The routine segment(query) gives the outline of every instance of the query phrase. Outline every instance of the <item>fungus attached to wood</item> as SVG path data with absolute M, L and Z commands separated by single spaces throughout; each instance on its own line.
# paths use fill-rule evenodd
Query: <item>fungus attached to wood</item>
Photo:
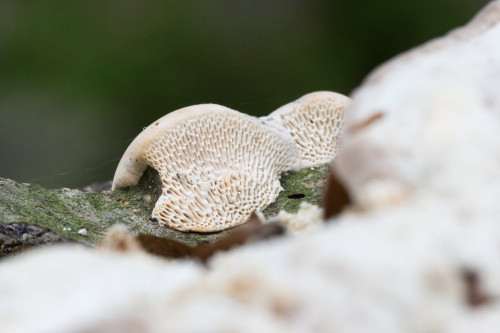
M 343 112 L 350 100 L 348 97 L 337 93 L 326 91 L 321 91 L 305 95 L 295 101 L 285 105 L 276 110 L 266 117 L 261 118 L 265 123 L 279 127 L 283 127 L 293 138 L 300 152 L 301 158 L 301 163 L 300 167 L 304 168 L 324 164 L 331 162 L 337 153 L 338 149 L 338 139 L 340 135 L 343 123 Z
M 219 105 L 211 104 L 203 104 L 184 108 L 168 114 L 147 127 L 131 144 L 120 161 L 113 180 L 113 189 L 118 189 L 137 184 L 146 168 L 150 166 L 159 172 L 162 185 L 162 194 L 156 204 L 152 214 L 152 220 L 157 220 L 160 224 L 183 231 L 214 232 L 238 225 L 246 221 L 254 211 L 260 211 L 275 200 L 281 188 L 279 180 L 281 172 L 294 168 L 299 160 L 299 153 L 290 137 L 283 131 L 264 125 L 257 119 Z

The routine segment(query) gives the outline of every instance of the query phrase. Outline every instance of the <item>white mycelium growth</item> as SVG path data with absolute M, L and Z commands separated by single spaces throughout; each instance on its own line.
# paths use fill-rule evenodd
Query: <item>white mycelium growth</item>
M 343 124 L 343 111 L 350 100 L 348 97 L 337 93 L 325 91 L 308 94 L 295 101 L 281 107 L 266 117 L 261 118 L 267 123 L 284 127 L 290 134 L 295 141 L 301 155 L 301 167 L 309 167 L 324 164 L 333 160 L 337 153 L 338 149 L 338 140 Z
M 256 119 L 219 105 L 198 105 L 174 112 L 164 117 L 147 128 L 136 140 L 143 141 L 144 132 L 148 135 L 148 145 L 140 144 L 142 151 L 125 154 L 123 159 L 132 161 L 140 166 L 149 165 L 158 171 L 162 182 L 162 193 L 152 213 L 153 218 L 157 218 L 160 224 L 183 231 L 214 232 L 244 223 L 253 212 L 261 210 L 274 201 L 281 189 L 279 178 L 281 172 L 293 168 L 298 160 L 298 151 L 289 137 L 278 131 L 263 125 Z M 128 174 L 115 178 L 114 183 L 121 184 L 120 178 L 127 178 Z

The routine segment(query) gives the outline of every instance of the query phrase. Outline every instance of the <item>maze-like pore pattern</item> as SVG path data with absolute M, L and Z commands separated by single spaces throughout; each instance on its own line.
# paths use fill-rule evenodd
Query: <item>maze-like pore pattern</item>
M 293 164 L 297 154 L 293 143 L 248 117 L 237 114 L 210 114 L 203 115 L 178 124 L 166 130 L 146 151 L 145 158 L 151 166 L 159 172 L 162 183 L 162 194 L 158 201 L 152 214 L 163 225 L 183 231 L 198 231 L 205 232 L 222 230 L 245 222 L 252 212 L 261 210 L 274 201 L 280 190 L 279 175 Z
M 336 155 L 338 150 L 338 141 L 343 124 L 343 110 L 346 102 L 337 100 L 333 98 L 326 98 L 324 99 L 319 99 L 306 103 L 297 104 L 291 112 L 285 113 L 280 115 L 282 124 L 288 131 L 294 140 L 300 152 L 303 167 L 319 165 L 331 162 Z

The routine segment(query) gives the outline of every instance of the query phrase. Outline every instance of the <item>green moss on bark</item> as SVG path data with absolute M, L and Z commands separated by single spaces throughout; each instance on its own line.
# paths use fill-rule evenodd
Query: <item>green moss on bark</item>
M 266 208 L 263 212 L 267 219 L 268 218 L 276 215 L 282 210 L 291 213 L 297 213 L 302 202 L 308 202 L 315 205 L 321 206 L 324 191 L 326 186 L 326 182 L 329 171 L 328 165 L 319 167 L 308 168 L 297 171 L 293 171 L 284 173 L 281 178 L 281 184 L 283 188 L 275 202 Z
M 188 244 L 207 243 L 224 236 L 224 232 L 208 234 L 190 233 L 185 233 L 163 227 L 149 220 L 151 212 L 160 193 L 160 187 L 157 175 L 154 171 L 149 170 L 138 185 L 125 190 L 114 191 L 84 192 L 79 190 L 62 188 L 54 190 L 46 189 L 34 184 L 21 184 L 14 181 L 0 178 L 0 223 L 25 223 L 49 229 L 58 235 L 71 240 L 90 245 L 100 242 L 109 228 L 114 224 L 119 223 L 124 224 L 132 234 L 149 234 L 174 239 Z M 276 201 L 264 210 L 264 215 L 268 217 L 276 215 L 282 209 L 291 212 L 296 212 L 303 201 L 319 205 L 325 185 L 328 167 L 318 167 L 283 174 L 281 180 L 283 190 Z M 81 235 L 77 232 L 84 228 L 87 232 L 87 236 Z

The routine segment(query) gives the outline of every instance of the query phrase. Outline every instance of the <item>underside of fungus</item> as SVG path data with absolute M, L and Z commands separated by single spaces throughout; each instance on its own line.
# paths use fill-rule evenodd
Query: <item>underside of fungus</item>
M 162 193 L 155 206 L 152 215 L 160 224 L 183 231 L 212 232 L 229 228 L 245 222 L 252 212 L 261 210 L 274 201 L 281 189 L 279 178 L 281 172 L 295 168 L 299 159 L 299 154 L 293 142 L 286 133 L 264 125 L 257 119 L 219 105 L 211 104 L 202 104 L 181 109 L 167 115 L 150 125 L 132 142 L 119 163 L 113 182 L 113 190 L 137 184 L 147 166 L 151 166 L 159 172 L 162 185 Z
M 315 166 L 331 162 L 337 154 L 340 135 L 343 123 L 343 112 L 350 100 L 348 97 L 337 93 L 326 91 L 321 91 L 305 95 L 295 101 L 285 105 L 276 110 L 266 117 L 261 118 L 265 123 L 279 127 L 283 127 L 292 137 L 296 144 L 301 156 L 301 166 L 302 168 Z

